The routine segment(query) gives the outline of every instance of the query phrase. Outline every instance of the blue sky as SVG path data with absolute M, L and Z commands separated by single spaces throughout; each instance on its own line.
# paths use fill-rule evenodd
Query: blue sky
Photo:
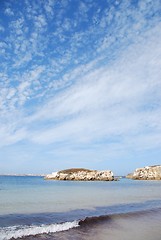
M 161 0 L 121 0 L 78 0 L 27 0 L 21 1 L 7 0 L 0 0 L 0 173 L 48 173 L 69 167 L 82 167 L 94 169 L 111 169 L 116 175 L 129 173 L 138 167 L 156 164 L 161 164 L 161 43 Z

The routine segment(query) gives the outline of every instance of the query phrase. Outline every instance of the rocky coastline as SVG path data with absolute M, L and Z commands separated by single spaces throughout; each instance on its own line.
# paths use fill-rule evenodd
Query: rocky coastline
M 105 170 L 101 171 L 85 169 L 81 168 L 71 168 L 73 169 L 68 169 L 57 172 L 54 172 L 51 174 L 46 175 L 45 178 L 47 180 L 60 180 L 77 181 L 111 181 L 115 180 L 113 172 L 109 170 Z
M 161 180 L 161 165 L 157 165 L 153 166 L 148 166 L 141 168 L 137 168 L 134 172 L 127 175 L 126 178 L 137 180 Z
M 101 170 L 103 171 L 96 170 L 92 170 L 81 168 L 72 168 L 70 169 L 63 170 L 56 172 L 54 172 L 45 176 L 44 179 L 49 180 L 61 180 L 66 181 L 64 180 L 71 181 L 114 181 L 119 180 L 120 177 L 114 177 L 114 175 L 112 171 L 110 170 Z M 134 172 L 127 175 L 126 178 L 136 180 L 161 180 L 161 165 L 157 165 L 153 166 L 148 166 L 140 168 L 137 168 Z

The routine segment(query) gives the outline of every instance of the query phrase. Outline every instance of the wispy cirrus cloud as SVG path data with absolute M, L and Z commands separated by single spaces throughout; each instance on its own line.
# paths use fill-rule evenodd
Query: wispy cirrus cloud
M 161 50 L 159 40 L 159 27 L 151 31 L 146 33 L 144 38 L 141 43 L 132 45 L 115 63 L 110 66 L 106 66 L 93 70 L 93 67 L 83 75 L 75 84 L 70 86 L 67 90 L 54 96 L 41 105 L 40 110 L 38 110 L 23 120 L 26 125 L 27 132 L 25 138 L 31 141 L 44 144 L 48 144 L 60 142 L 65 142 L 90 144 L 101 141 L 101 139 L 105 139 L 104 145 L 108 144 L 108 139 L 112 138 L 117 141 L 121 135 L 122 143 L 127 139 L 135 137 L 139 139 L 143 135 L 149 137 L 151 133 L 157 136 L 161 126 L 159 122 L 161 112 L 159 103 L 160 95 L 158 90 L 160 86 L 159 75 L 160 77 L 160 58 Z M 33 79 L 38 76 L 45 69 L 39 68 L 33 74 Z M 29 86 L 28 82 L 20 84 L 19 90 L 20 92 Z M 152 146 L 156 146 L 154 141 L 153 143 Z M 149 40 L 147 42 L 147 36 L 149 36 Z M 35 125 L 40 124 L 40 128 Z M 155 51 L 153 47 L 155 44 Z M 156 34 L 158 38 L 154 35 Z
M 31 122 L 40 119 L 45 122 L 49 122 L 49 126 L 41 132 L 42 136 L 37 136 L 33 131 L 33 140 L 41 143 L 50 143 L 60 141 L 65 141 L 80 142 L 85 138 L 85 144 L 112 137 L 113 138 L 122 136 L 122 139 L 129 137 L 133 138 L 134 136 L 138 137 L 145 133 L 145 135 L 151 134 L 150 129 L 158 135 L 160 127 L 159 121 L 161 112 L 159 103 L 160 95 L 158 90 L 160 85 L 159 77 L 160 75 L 159 65 L 160 60 L 156 56 L 161 50 L 158 38 L 154 43 L 153 35 L 150 40 L 144 40 L 141 44 L 136 44 L 132 46 L 128 50 L 112 67 L 107 67 L 101 68 L 87 74 L 80 79 L 76 85 L 71 86 L 68 90 L 49 101 L 47 105 L 31 117 Z M 155 45 L 156 53 L 153 49 L 153 43 Z M 155 29 L 158 35 L 158 28 Z M 145 41 L 147 45 L 143 47 Z M 146 69 L 149 69 L 148 74 Z
M 161 36 L 160 25 L 160 1 L 156 0 L 155 3 L 151 1 L 146 2 L 141 0 L 132 4 L 128 1 L 117 1 L 108 4 L 97 1 L 91 2 L 80 1 L 74 5 L 69 1 L 42 1 L 40 5 L 34 1 L 25 0 L 23 4 L 19 2 L 18 6 L 21 10 L 15 14 L 14 3 L 4 4 L 1 9 L 2 18 L 0 23 L 2 35 L 0 46 L 2 65 L 1 63 L 0 124 L 1 147 L 22 143 L 37 146 L 41 145 L 50 152 L 53 147 L 55 156 L 60 156 L 62 151 L 68 155 L 92 156 L 96 155 L 100 161 L 98 154 L 102 153 L 102 159 L 113 157 L 117 158 L 120 152 L 124 155 L 134 152 L 159 148 L 161 143 L 160 134 L 161 128 L 160 121 L 161 109 L 160 102 L 161 50 L 160 40 Z M 4 22 L 7 17 L 8 23 Z

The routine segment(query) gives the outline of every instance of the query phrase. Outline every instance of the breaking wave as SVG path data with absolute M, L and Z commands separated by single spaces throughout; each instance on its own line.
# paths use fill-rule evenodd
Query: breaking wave
M 71 222 L 67 222 L 59 224 L 55 224 L 36 226 L 19 226 L 7 227 L 0 229 L 0 240 L 4 240 L 15 239 L 29 236 L 33 236 L 41 234 L 46 234 L 58 232 L 69 230 L 69 229 L 78 227 L 79 226 L 79 222 L 78 221 L 75 221 Z
M 152 209 L 137 211 L 132 211 L 128 212 L 111 214 L 96 216 L 85 217 L 81 219 L 73 221 L 63 222 L 65 223 L 44 224 L 37 226 L 39 225 L 33 225 L 29 226 L 25 225 L 21 225 L 6 227 L 1 227 L 0 230 L 0 240 L 7 240 L 14 239 L 23 238 L 31 236 L 37 236 L 41 234 L 50 234 L 58 232 L 67 231 L 67 230 L 79 227 L 82 228 L 89 228 L 96 225 L 101 224 L 104 222 L 110 222 L 112 223 L 114 219 L 119 218 L 129 218 L 129 220 L 133 217 L 138 217 L 147 215 L 149 218 L 152 214 L 161 213 L 161 208 L 154 208 L 156 209 Z

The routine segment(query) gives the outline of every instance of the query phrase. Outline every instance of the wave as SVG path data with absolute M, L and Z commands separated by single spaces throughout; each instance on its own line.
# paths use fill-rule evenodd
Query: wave
M 4 240 L 15 239 L 30 236 L 35 236 L 41 234 L 46 234 L 58 232 L 69 230 L 69 229 L 78 227 L 79 225 L 79 221 L 75 221 L 71 222 L 67 222 L 58 224 L 54 224 L 37 226 L 20 226 L 6 227 L 1 229 L 0 232 L 0 240 Z
M 146 210 L 122 213 L 118 213 L 105 215 L 95 216 L 85 217 L 82 219 L 77 220 L 69 222 L 60 223 L 48 224 L 43 224 L 39 226 L 35 225 L 29 226 L 25 225 L 21 225 L 6 227 L 1 227 L 0 230 L 0 240 L 7 240 L 21 238 L 31 236 L 36 236 L 42 234 L 49 234 L 58 232 L 67 231 L 67 230 L 79 227 L 84 228 L 93 227 L 91 226 L 101 224 L 104 222 L 112 222 L 114 219 L 119 218 L 126 218 L 139 217 L 147 214 L 151 216 L 151 215 L 156 213 L 161 212 L 161 208 L 156 208 L 154 209 Z
M 158 208 L 154 209 L 138 211 L 131 212 L 121 213 L 114 214 L 104 215 L 97 216 L 87 217 L 86 218 L 79 221 L 79 226 L 84 227 L 88 227 L 95 224 L 102 224 L 104 222 L 111 222 L 115 219 L 120 218 L 129 218 L 129 219 L 133 217 L 139 217 L 147 215 L 150 215 L 161 212 L 161 208 Z

